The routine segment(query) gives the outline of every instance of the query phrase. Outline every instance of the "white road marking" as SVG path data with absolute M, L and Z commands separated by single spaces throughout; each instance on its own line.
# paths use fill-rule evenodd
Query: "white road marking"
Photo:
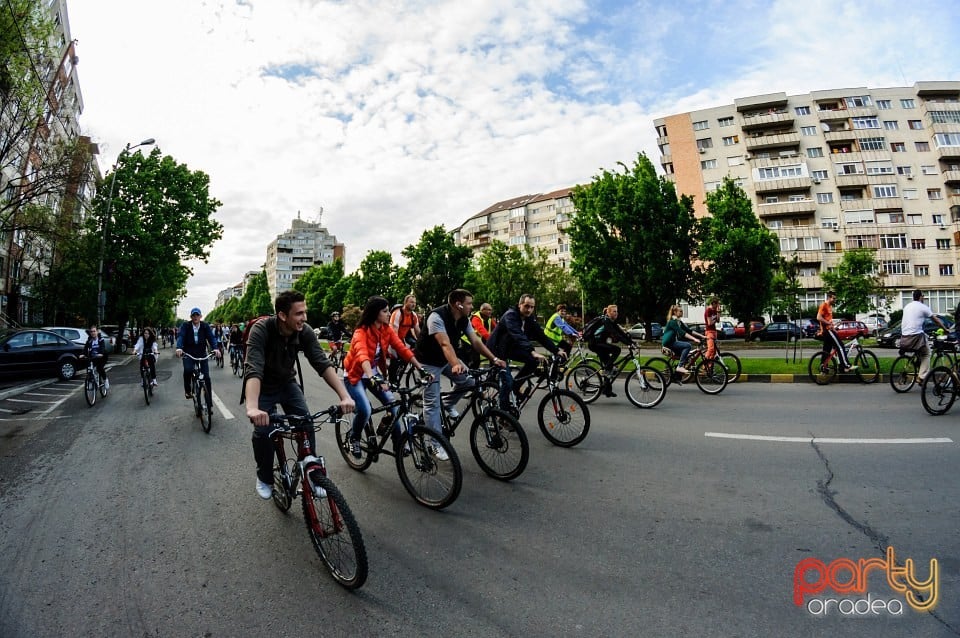
M 821 437 L 804 437 L 772 436 L 710 432 L 705 432 L 705 436 L 711 438 L 720 438 L 741 440 L 802 443 L 873 444 L 924 444 L 953 443 L 953 439 L 947 438 L 843 438 Z
M 226 406 L 215 392 L 212 392 L 212 398 L 214 403 L 217 407 L 225 420 L 230 420 L 235 418 L 233 414 L 230 412 Z

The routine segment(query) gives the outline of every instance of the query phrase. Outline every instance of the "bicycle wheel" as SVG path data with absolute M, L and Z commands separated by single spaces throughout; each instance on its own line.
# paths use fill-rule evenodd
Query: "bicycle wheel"
M 352 430 L 352 422 L 342 420 L 338 420 L 335 425 L 335 435 L 339 452 L 350 468 L 359 471 L 364 471 L 369 468 L 373 461 L 373 456 L 370 452 L 370 448 L 368 444 L 369 437 L 374 435 L 370 429 L 370 423 L 369 419 L 364 430 L 367 440 L 361 435 L 360 447 L 361 451 L 361 458 L 354 457 L 351 451 L 349 440 Z
M 151 390 L 150 381 L 147 374 L 141 369 L 141 383 L 144 395 L 146 405 L 150 406 L 150 398 Z
M 626 378 L 624 390 L 629 401 L 635 406 L 641 408 L 652 408 L 659 404 L 665 396 L 667 384 L 663 376 L 658 370 L 644 365 L 630 372 Z
M 674 368 L 670 361 L 662 357 L 653 357 L 646 362 L 645 366 L 653 369 L 659 373 L 663 379 L 667 388 L 673 381 Z
M 86 401 L 91 408 L 95 404 L 97 397 L 97 391 L 98 381 L 94 374 L 88 373 L 85 379 L 84 393 Z
M 697 385 L 702 392 L 713 395 L 718 394 L 726 388 L 728 382 L 727 377 L 727 371 L 722 362 L 718 358 L 712 359 L 701 359 L 697 364 L 693 373 Z
M 411 434 L 404 435 L 403 446 L 408 453 L 402 452 L 396 456 L 397 470 L 402 483 L 407 491 L 418 503 L 433 509 L 442 509 L 453 503 L 459 495 L 462 485 L 462 468 L 455 450 L 445 438 L 421 425 L 415 425 Z M 439 460 L 434 450 L 440 448 L 446 455 L 448 460 Z
M 604 384 L 604 380 L 600 369 L 588 363 L 583 363 L 568 371 L 566 378 L 566 385 L 567 389 L 580 395 L 587 404 L 591 403 L 599 397 Z
M 277 508 L 283 512 L 287 512 L 291 507 L 293 500 L 292 494 L 295 492 L 296 486 L 292 485 L 285 485 L 284 473 L 279 455 L 275 454 L 275 464 L 273 470 L 274 479 L 272 497 L 273 502 Z M 287 463 L 287 480 L 291 480 L 291 471 L 297 462 L 291 459 Z
M 489 409 L 473 421 L 470 432 L 470 444 L 473 455 L 481 469 L 489 476 L 496 479 L 506 481 L 514 479 L 524 471 L 529 459 L 529 447 L 525 432 L 517 419 L 508 413 L 498 409 Z
M 837 363 L 835 359 L 831 357 L 826 363 L 822 363 L 823 353 L 817 352 L 811 356 L 808 365 L 808 373 L 811 379 L 818 385 L 827 385 L 834 379 L 837 374 Z
M 879 362 L 877 357 L 872 351 L 866 350 L 861 350 L 854 359 L 853 365 L 857 366 L 856 374 L 862 383 L 869 384 L 876 382 L 880 377 Z
M 893 361 L 891 368 L 889 382 L 894 391 L 901 393 L 908 392 L 915 384 L 917 380 L 917 360 L 912 356 L 902 355 Z
M 588 407 L 580 397 L 571 391 L 560 389 L 556 389 L 543 397 L 538 407 L 538 423 L 541 431 L 547 440 L 553 444 L 562 447 L 572 447 L 580 443 L 587 436 L 590 426 L 590 415 Z
M 98 385 L 99 391 L 101 397 L 106 397 L 108 393 L 108 380 L 102 377 L 98 379 L 99 383 Z
M 742 365 L 738 356 L 732 353 L 719 353 L 719 356 L 722 362 L 727 369 L 727 383 L 736 383 L 740 378 L 742 371 Z
M 368 567 L 366 551 L 360 530 L 355 518 L 340 491 L 327 476 L 315 480 L 315 484 L 326 492 L 323 497 L 305 491 L 302 499 L 303 513 L 308 533 L 316 551 L 335 581 L 348 590 L 356 589 L 363 585 L 367 577 Z
M 195 388 L 195 396 L 197 415 L 200 419 L 201 427 L 205 433 L 210 433 L 212 424 L 210 416 L 212 416 L 207 401 L 206 392 L 200 389 L 201 387 L 199 383 Z
M 937 416 L 944 414 L 949 411 L 955 401 L 960 381 L 953 372 L 951 368 L 940 366 L 928 372 L 921 385 L 921 401 L 924 408 L 929 414 Z
M 486 408 L 497 408 L 499 404 L 499 383 L 492 380 L 488 380 L 480 383 L 480 390 L 471 396 L 470 409 L 475 417 L 479 417 Z

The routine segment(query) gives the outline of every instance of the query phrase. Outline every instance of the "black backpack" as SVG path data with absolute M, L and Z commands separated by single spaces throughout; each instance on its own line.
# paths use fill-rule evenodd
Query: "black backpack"
M 594 318 L 585 325 L 582 331 L 582 339 L 586 341 L 590 341 L 595 339 L 603 326 L 604 315 L 599 316 Z

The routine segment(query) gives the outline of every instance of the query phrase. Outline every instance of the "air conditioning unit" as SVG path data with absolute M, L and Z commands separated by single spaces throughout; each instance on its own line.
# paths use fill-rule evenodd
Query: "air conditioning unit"
M 913 180 L 914 178 L 914 176 L 912 174 L 908 174 L 907 177 L 908 180 Z
M 822 181 L 818 178 L 813 178 L 813 180 L 812 180 L 814 184 L 820 184 L 821 182 Z
M 744 155 L 744 159 L 747 160 L 752 160 L 753 158 L 753 156 L 749 153 L 745 153 Z
M 697 149 L 699 150 L 699 153 L 704 154 L 706 151 L 706 149 L 701 147 L 701 148 Z

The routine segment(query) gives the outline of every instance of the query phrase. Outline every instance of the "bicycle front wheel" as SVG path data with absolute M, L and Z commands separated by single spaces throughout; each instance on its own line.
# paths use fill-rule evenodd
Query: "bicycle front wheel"
M 740 378 L 742 371 L 742 365 L 738 356 L 732 353 L 726 352 L 718 354 L 723 364 L 727 369 L 727 383 L 736 383 Z
M 543 397 L 538 408 L 538 422 L 541 432 L 552 444 L 562 447 L 572 447 L 580 443 L 587 436 L 590 426 L 590 415 L 588 407 L 582 399 L 570 390 L 556 389 Z
M 641 408 L 652 408 L 659 404 L 665 396 L 667 384 L 662 374 L 653 367 L 641 366 L 629 373 L 625 382 L 625 392 L 628 399 L 634 406 Z
M 921 401 L 924 408 L 929 414 L 937 416 L 942 415 L 949 411 L 955 401 L 960 381 L 950 368 L 942 366 L 929 371 L 921 385 Z
M 823 352 L 817 352 L 811 356 L 808 365 L 808 373 L 811 379 L 818 385 L 827 385 L 834 379 L 837 373 L 837 363 L 835 359 L 831 357 L 825 364 L 823 361 Z
M 209 433 L 212 427 L 211 418 L 212 415 L 207 402 L 206 393 L 199 384 L 195 388 L 196 413 L 200 420 L 201 427 L 205 433 Z
M 150 387 L 150 381 L 147 374 L 146 375 L 142 370 L 141 375 L 141 383 L 144 395 L 146 405 L 150 406 Z
M 419 503 L 431 509 L 442 509 L 453 503 L 459 495 L 462 485 L 462 467 L 455 450 L 446 438 L 421 425 L 416 425 L 410 434 L 405 435 L 402 450 L 396 457 L 398 474 L 406 490 Z
M 527 437 L 518 420 L 508 413 L 498 409 L 488 409 L 472 423 L 470 434 L 470 444 L 472 453 L 478 464 L 485 473 L 495 479 L 506 481 L 514 479 L 524 471 L 529 459 L 529 449 Z
M 653 357 L 646 362 L 645 366 L 653 369 L 659 373 L 663 379 L 666 386 L 668 386 L 672 383 L 673 379 L 674 368 L 668 360 L 662 357 Z
M 917 362 L 913 356 L 902 355 L 893 361 L 891 368 L 889 382 L 894 391 L 901 393 L 908 392 L 915 384 L 917 380 Z
M 335 435 L 338 449 L 341 455 L 348 465 L 353 469 L 362 472 L 369 468 L 373 461 L 373 456 L 370 452 L 369 439 L 365 441 L 362 435 L 359 443 L 361 452 L 360 458 L 354 457 L 351 451 L 350 438 L 352 431 L 352 423 L 344 420 L 338 420 L 335 425 Z M 373 434 L 371 430 L 367 429 L 367 435 Z
M 96 403 L 98 388 L 97 390 L 98 382 L 94 375 L 88 374 L 85 379 L 84 393 L 86 401 L 91 408 Z
M 866 350 L 861 350 L 855 358 L 853 364 L 857 366 L 856 374 L 862 383 L 869 384 L 876 382 L 880 378 L 879 362 L 877 357 L 872 351 Z
M 322 488 L 321 495 L 305 492 L 302 499 L 303 513 L 308 533 L 316 551 L 337 583 L 349 590 L 357 589 L 364 584 L 368 573 L 368 565 L 366 552 L 360 529 L 355 518 L 341 493 L 329 478 L 325 476 L 315 480 L 315 485 Z
M 727 371 L 725 367 L 719 359 L 715 358 L 713 359 L 702 359 L 697 365 L 693 372 L 695 379 L 697 385 L 702 392 L 713 395 L 718 394 L 726 388 L 728 382 L 727 377 Z
M 599 396 L 603 387 L 604 381 L 601 370 L 593 365 L 586 363 L 582 363 L 573 368 L 567 373 L 566 380 L 567 389 L 580 395 L 586 403 L 593 403 Z

